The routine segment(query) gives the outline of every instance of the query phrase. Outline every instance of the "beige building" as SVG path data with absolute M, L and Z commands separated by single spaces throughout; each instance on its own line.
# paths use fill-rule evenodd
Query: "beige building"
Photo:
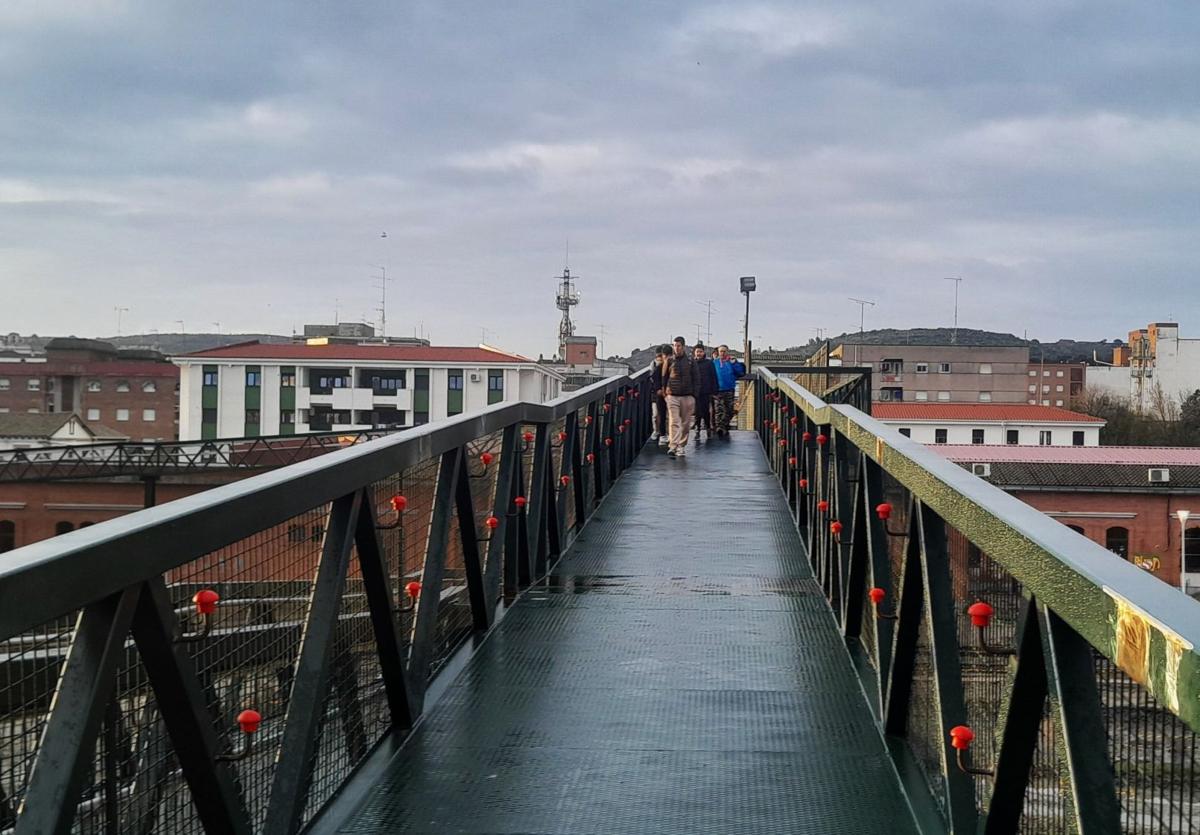
M 831 363 L 857 367 L 869 366 L 872 370 L 872 400 L 880 402 L 1028 403 L 1029 348 L 1023 345 L 1003 346 L 924 345 L 910 344 L 899 345 L 843 344 L 831 351 Z

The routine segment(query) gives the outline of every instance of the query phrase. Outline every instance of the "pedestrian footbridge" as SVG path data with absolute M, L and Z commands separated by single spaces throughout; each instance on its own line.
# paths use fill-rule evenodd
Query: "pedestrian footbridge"
M 499 404 L 477 414 L 372 440 L 0 556 L 0 832 L 161 833 L 1057 833 L 1200 833 L 1200 606 L 1169 586 L 870 418 L 868 370 L 759 368 L 741 398 L 742 431 L 700 444 L 676 461 L 646 441 L 652 426 L 646 374 L 609 380 L 546 404 Z

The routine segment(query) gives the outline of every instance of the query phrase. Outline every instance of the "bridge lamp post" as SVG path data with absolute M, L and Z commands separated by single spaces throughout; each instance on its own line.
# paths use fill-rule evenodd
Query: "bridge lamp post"
M 1176 510 L 1176 515 L 1180 523 L 1180 558 L 1181 562 L 1180 569 L 1180 591 L 1187 595 L 1186 572 L 1186 525 L 1191 513 L 1189 510 L 1184 509 Z
M 750 293 L 756 290 L 756 276 L 742 276 L 740 279 L 740 289 L 746 300 L 744 327 L 744 363 L 748 372 L 750 369 L 751 361 L 749 335 L 748 337 L 749 324 Z

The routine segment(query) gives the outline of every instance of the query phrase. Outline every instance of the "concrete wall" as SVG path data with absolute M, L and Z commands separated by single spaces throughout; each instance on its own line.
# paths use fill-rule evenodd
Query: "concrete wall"
M 903 402 L 920 400 L 916 392 L 925 392 L 928 402 L 939 402 L 939 392 L 947 392 L 948 398 L 940 402 L 1027 402 L 1027 373 L 1030 353 L 1026 347 L 919 346 L 902 345 L 844 345 L 842 356 L 843 365 L 868 365 L 872 367 L 873 399 L 879 400 L 882 388 L 903 389 Z M 882 361 L 897 359 L 903 361 L 899 374 L 883 374 Z M 937 370 L 942 363 L 950 363 L 950 373 L 941 373 Z M 980 392 L 990 392 L 990 400 L 980 401 Z M 922 362 L 929 368 L 919 373 L 917 369 Z
M 971 445 L 973 429 L 984 429 L 984 445 L 1006 445 L 1007 430 L 1018 430 L 1020 445 L 1035 446 L 1040 444 L 1040 431 L 1049 429 L 1053 446 L 1072 446 L 1074 431 L 1084 431 L 1084 446 L 1099 446 L 1100 429 L 1096 426 L 1056 423 L 1051 424 L 1009 423 L 1001 425 L 981 423 L 977 424 L 949 422 L 933 423 L 921 423 L 899 420 L 886 420 L 881 422 L 898 429 L 908 428 L 912 439 L 921 443 L 936 444 L 936 429 L 943 428 L 947 430 L 947 444 Z

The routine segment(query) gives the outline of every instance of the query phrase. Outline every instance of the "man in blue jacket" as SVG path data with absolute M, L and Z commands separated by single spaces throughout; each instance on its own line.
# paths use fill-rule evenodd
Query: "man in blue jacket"
M 727 345 L 720 345 L 712 362 L 717 377 L 717 391 L 713 398 L 717 433 L 721 436 L 727 436 L 733 415 L 736 381 L 745 375 L 745 366 L 730 355 Z

